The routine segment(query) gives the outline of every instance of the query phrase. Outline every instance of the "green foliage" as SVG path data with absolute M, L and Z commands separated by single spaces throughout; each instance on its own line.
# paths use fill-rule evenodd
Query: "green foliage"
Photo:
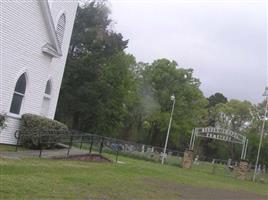
M 21 140 L 22 145 L 28 148 L 39 148 L 39 142 L 41 142 L 42 148 L 53 148 L 57 142 L 57 138 L 56 135 L 59 134 L 63 134 L 68 132 L 68 127 L 60 122 L 36 115 L 30 114 L 24 114 L 23 116 L 22 114 L 20 133 L 22 134 L 21 138 L 20 142 Z M 48 133 L 49 134 L 53 135 L 51 137 L 47 137 Z M 39 138 L 41 138 L 41 141 L 39 141 Z
M 216 105 L 216 110 L 219 112 L 224 114 L 225 118 L 224 122 L 223 120 L 222 122 L 226 123 L 226 126 L 230 129 L 237 132 L 242 132 L 245 127 L 245 123 L 251 121 L 252 118 L 251 111 L 253 108 L 252 104 L 248 101 L 231 100 L 225 104 L 220 104 Z
M 215 94 L 210 96 L 208 99 L 209 102 L 208 107 L 213 107 L 220 103 L 223 103 L 224 104 L 228 102 L 228 99 L 221 93 L 215 93 Z
M 111 23 L 109 16 L 109 10 L 104 2 L 98 1 L 94 1 L 80 8 L 79 6 L 74 27 L 73 36 L 71 42 L 62 86 L 59 101 L 59 106 L 57 112 L 56 118 L 66 123 L 73 128 L 99 134 L 116 135 L 120 127 L 122 127 L 122 121 L 126 113 L 125 106 L 129 98 L 129 92 L 133 86 L 131 78 L 130 66 L 135 64 L 135 57 L 125 54 L 122 49 L 126 49 L 127 41 L 124 41 L 121 35 L 112 31 L 109 27 Z
M 256 106 L 247 101 L 229 100 L 222 94 L 218 92 L 206 99 L 200 89 L 201 82 L 193 76 L 193 70 L 179 67 L 176 62 L 165 59 L 158 59 L 151 63 L 136 62 L 135 57 L 124 52 L 128 43 L 121 34 L 113 31 L 112 26 L 113 22 L 110 18 L 110 12 L 105 0 L 87 2 L 78 8 L 65 71 L 56 114 L 56 119 L 65 123 L 70 127 L 87 132 L 109 136 L 157 146 L 163 146 L 167 132 L 172 106 L 171 95 L 175 95 L 176 101 L 170 134 L 168 148 L 176 149 L 182 151 L 188 147 L 191 131 L 194 127 L 211 126 L 219 126 L 249 136 L 250 140 L 249 147 L 250 151 L 249 156 L 252 163 L 257 147 L 257 141 L 264 113 L 264 102 Z M 241 147 L 211 140 L 202 140 L 199 153 L 206 158 L 226 158 L 240 159 Z M 266 153 L 262 153 L 261 158 L 267 162 Z M 262 149 L 267 149 L 266 142 Z
M 188 144 L 188 139 L 193 128 L 197 126 L 201 126 L 204 122 L 207 112 L 205 108 L 207 104 L 207 102 L 199 88 L 200 84 L 199 80 L 193 77 L 193 69 L 188 69 L 178 68 L 176 61 L 170 61 L 166 59 L 155 60 L 152 64 L 144 65 L 141 70 L 139 84 L 139 96 L 141 100 L 142 114 L 142 118 L 146 136 L 145 138 L 145 142 L 158 146 L 164 146 L 163 142 L 165 138 L 170 117 L 171 109 L 173 103 L 170 99 L 171 94 L 175 94 L 176 99 L 169 143 L 170 148 L 180 148 L 182 151 Z
M 252 105 L 249 101 L 230 100 L 229 102 L 223 103 L 218 103 L 214 106 L 209 108 L 209 117 L 214 118 L 216 126 L 232 130 L 236 132 L 245 135 L 249 139 L 247 155 L 247 159 L 254 165 L 256 161 L 257 152 L 260 138 L 261 129 L 263 122 L 264 112 L 266 101 L 263 102 L 258 105 Z M 211 159 L 216 158 L 226 159 L 231 158 L 239 161 L 242 148 L 240 145 L 229 144 L 212 140 L 201 140 L 199 153 Z M 268 139 L 266 135 L 263 142 L 260 157 L 260 163 L 268 165 L 268 150 L 267 152 L 268 144 Z M 265 131 L 266 133 L 268 129 L 268 123 L 266 120 Z
M 245 130 L 244 131 L 249 140 L 248 158 L 254 165 L 256 161 L 256 157 L 259 145 L 260 140 L 260 136 L 264 118 L 265 107 L 266 105 L 266 101 L 264 101 L 259 104 L 253 107 L 251 111 L 252 117 L 252 119 Z M 263 143 L 262 141 L 259 163 L 264 164 L 268 167 L 268 133 L 267 135 L 268 127 L 268 121 L 266 120 L 265 121 Z
M 6 120 L 6 114 L 0 114 L 0 130 L 6 127 L 6 122 L 5 124 Z
M 208 126 L 210 126 L 215 127 L 216 125 L 217 119 L 218 121 L 219 114 L 216 110 L 216 105 L 220 104 L 224 104 L 228 102 L 227 98 L 221 93 L 215 93 L 215 94 L 210 96 L 208 99 L 209 103 L 208 104 Z
M 136 63 L 135 58 L 131 55 L 126 54 L 123 50 L 126 49 L 127 41 L 123 39 L 121 34 L 113 32 L 110 27 L 112 21 L 109 18 L 109 10 L 104 2 L 100 1 L 94 1 L 84 6 L 78 8 L 76 19 L 60 95 L 56 118 L 72 127 L 72 128 L 93 133 L 119 137 L 125 139 L 157 145 L 163 145 L 163 139 L 166 133 L 172 104 L 170 100 L 170 95 L 175 94 L 176 98 L 176 103 L 171 131 L 170 147 L 179 147 L 182 143 L 181 150 L 187 146 L 190 133 L 192 128 L 204 124 L 207 113 L 206 108 L 207 102 L 199 88 L 200 84 L 199 80 L 193 77 L 193 69 L 188 69 L 178 68 L 177 63 L 166 59 L 155 60 L 152 64 L 140 63 Z

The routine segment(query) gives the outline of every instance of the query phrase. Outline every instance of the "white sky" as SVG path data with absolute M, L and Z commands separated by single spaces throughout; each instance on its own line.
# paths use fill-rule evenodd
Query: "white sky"
M 262 95 L 267 79 L 267 24 L 267 6 L 265 0 L 256 0 L 252 1 L 242 0 L 212 0 L 208 1 L 198 0 L 119 0 L 109 0 L 112 12 L 111 18 L 115 21 L 114 28 L 116 31 L 122 33 L 125 39 L 129 39 L 129 43 L 127 51 L 135 56 L 137 61 L 150 62 L 156 59 L 165 58 L 175 60 L 181 67 L 194 69 L 194 75 L 202 81 L 201 88 L 206 96 L 208 96 L 217 92 L 221 92 L 229 98 L 246 99 L 256 103 L 263 99 Z

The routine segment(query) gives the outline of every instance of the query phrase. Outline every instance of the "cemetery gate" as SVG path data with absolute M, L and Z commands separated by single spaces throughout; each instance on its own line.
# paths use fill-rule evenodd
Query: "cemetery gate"
M 245 160 L 247 152 L 248 140 L 246 137 L 241 134 L 239 134 L 230 130 L 223 129 L 221 128 L 210 127 L 206 127 L 204 128 L 197 128 L 193 129 L 190 141 L 189 149 L 192 150 L 194 149 L 195 141 L 196 137 L 208 138 L 210 139 L 219 140 L 231 143 L 234 143 L 242 145 L 241 159 Z

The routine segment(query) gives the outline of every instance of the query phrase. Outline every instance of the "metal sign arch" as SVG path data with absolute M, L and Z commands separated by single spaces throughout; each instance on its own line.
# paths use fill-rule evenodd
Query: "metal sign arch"
M 195 141 L 196 137 L 208 138 L 210 139 L 219 140 L 232 143 L 241 144 L 242 146 L 241 159 L 245 159 L 246 157 L 247 152 L 248 140 L 244 135 L 234 132 L 233 131 L 220 128 L 210 127 L 205 127 L 201 128 L 196 128 L 192 130 L 192 133 L 190 142 L 189 149 L 192 150 L 194 149 Z

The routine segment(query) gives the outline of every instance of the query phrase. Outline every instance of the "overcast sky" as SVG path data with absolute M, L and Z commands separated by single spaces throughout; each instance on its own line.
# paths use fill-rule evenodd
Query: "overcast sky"
M 112 12 L 112 18 L 115 22 L 114 29 L 118 32 L 122 33 L 125 39 L 129 39 L 129 43 L 127 51 L 136 57 L 137 61 L 150 62 L 159 58 L 167 58 L 177 61 L 180 67 L 189 68 L 194 68 L 194 75 L 200 79 L 202 83 L 201 88 L 205 95 L 208 96 L 217 92 L 221 92 L 229 98 L 244 99 L 257 103 L 263 99 L 262 94 L 267 81 L 267 53 L 266 49 L 267 45 L 267 6 L 264 0 L 256 0 L 252 1 L 242 0 L 173 0 L 110 0 L 110 4 Z

